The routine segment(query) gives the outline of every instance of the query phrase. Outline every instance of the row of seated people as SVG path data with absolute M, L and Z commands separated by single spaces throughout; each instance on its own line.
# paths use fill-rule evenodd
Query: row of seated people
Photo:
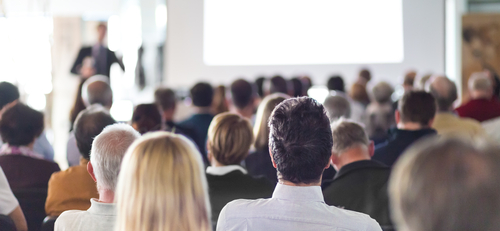
M 270 196 L 256 196 L 269 199 L 224 201 L 218 218 L 214 219 L 217 194 L 212 190 L 218 186 L 212 178 L 238 172 L 243 182 L 245 170 L 235 164 L 241 159 L 239 146 L 248 151 L 252 138 L 250 122 L 237 114 L 225 113 L 216 116 L 209 128 L 209 138 L 207 147 L 212 165 L 205 173 L 201 156 L 194 144 L 183 136 L 167 132 L 155 132 L 142 136 L 129 125 L 114 123 L 103 128 L 92 142 L 87 171 L 97 185 L 98 197 L 91 200 L 91 207 L 85 211 L 65 211 L 56 221 L 55 230 L 212 230 L 211 223 L 219 230 L 324 230 L 328 229 L 359 230 L 381 230 L 382 218 L 388 215 L 387 187 L 389 191 L 394 221 L 401 230 L 495 230 L 499 219 L 496 212 L 500 203 L 496 202 L 500 193 L 498 167 L 500 163 L 499 148 L 488 145 L 476 145 L 465 140 L 430 137 L 412 146 L 395 166 L 392 175 L 388 174 L 389 168 L 369 160 L 374 151 L 366 133 L 359 124 L 341 118 L 331 125 L 322 105 L 308 97 L 288 99 L 277 105 L 269 119 L 271 161 L 278 171 L 277 175 L 279 182 Z M 361 204 L 372 218 L 365 214 L 327 205 L 330 197 L 336 199 L 346 195 L 355 204 Z M 80 114 L 75 127 L 78 133 L 80 121 L 111 116 L 101 107 L 91 107 Z M 433 98 L 430 94 L 423 92 L 408 92 L 400 101 L 399 106 L 404 108 L 411 102 Z M 321 191 L 321 178 L 324 171 L 331 164 L 340 169 L 339 174 Z M 246 177 L 253 190 L 265 185 L 263 181 Z M 360 180 L 368 187 L 362 188 L 351 187 L 356 182 L 345 182 L 348 178 Z M 225 193 L 228 198 L 239 193 L 248 194 L 252 192 L 237 192 L 231 187 Z M 412 123 L 407 115 L 402 115 L 402 123 Z M 339 203 L 346 203 L 345 208 L 350 206 L 347 200 Z M 212 177 L 207 177 L 208 172 L 214 173 Z M 358 166 L 374 166 L 371 169 Z
M 396 131 L 392 137 L 399 139 L 390 140 L 382 145 L 380 145 L 376 148 L 381 155 L 375 154 L 374 159 L 382 162 L 390 166 L 396 161 L 403 150 L 416 140 L 426 135 L 435 133 L 435 131 L 429 127 L 436 125 L 434 121 L 434 114 L 436 108 L 433 109 L 429 107 L 433 105 L 434 99 L 430 95 L 423 92 L 417 92 L 421 95 L 413 98 L 408 108 L 399 108 L 396 112 L 397 129 L 393 129 Z M 52 176 L 51 182 L 55 182 L 53 187 L 49 187 L 49 196 L 47 200 L 47 207 L 52 207 L 56 208 L 55 213 L 50 215 L 57 215 L 66 210 L 71 209 L 86 209 L 90 204 L 89 198 L 96 198 L 97 190 L 77 190 L 88 188 L 94 184 L 94 183 L 87 173 L 87 168 L 86 166 L 88 161 L 83 161 L 82 165 L 70 169 Z M 251 166 L 257 166 L 257 170 L 268 170 L 267 178 L 275 182 L 277 181 L 276 172 L 272 164 L 271 157 L 269 153 L 266 140 L 269 136 L 266 136 L 263 143 L 265 148 L 261 153 L 261 158 L 256 158 L 257 154 L 248 156 L 244 164 L 250 172 Z M 439 93 L 443 94 L 441 98 L 451 97 L 452 82 L 442 76 L 441 78 L 435 78 L 432 85 L 434 88 L 431 87 L 431 93 L 436 97 L 438 104 L 438 108 L 440 112 L 445 112 L 450 111 L 452 107 L 450 106 L 454 100 L 453 99 L 443 111 L 440 107 L 442 102 L 440 102 Z M 226 171 L 215 168 L 208 168 L 206 171 L 210 182 L 210 175 L 218 175 L 234 169 L 246 156 L 246 155 L 234 162 L 217 161 L 212 155 L 210 151 L 205 155 L 199 155 L 206 158 L 212 167 L 216 166 L 219 167 L 230 165 L 230 167 Z M 230 200 L 240 198 L 254 198 L 249 193 L 245 196 L 237 196 L 234 198 L 224 194 L 225 187 L 224 183 L 220 183 L 215 185 L 221 185 L 222 192 L 218 190 L 216 186 L 209 187 L 211 191 L 214 188 L 215 192 L 209 195 L 223 195 L 219 198 L 213 199 L 211 196 L 213 210 L 215 210 L 211 213 L 217 215 L 221 208 Z M 282 94 L 275 94 L 264 99 L 261 105 L 263 109 L 259 108 L 259 111 L 264 111 L 265 107 L 268 107 L 267 114 L 262 115 L 266 118 L 268 118 L 275 106 L 280 102 L 290 97 Z M 84 153 L 90 153 L 90 149 L 92 141 L 92 137 L 98 134 L 102 129 L 96 129 L 95 134 L 89 138 L 84 135 L 75 132 L 76 141 L 78 141 L 77 136 L 82 136 L 80 138 L 81 142 L 76 142 L 78 149 L 82 147 L 83 151 L 79 151 L 86 160 L 90 159 L 89 155 Z M 40 159 L 42 158 L 30 149 L 16 148 L 25 146 L 32 147 L 33 143 L 16 146 L 15 141 L 11 141 L 11 144 L 7 143 L 4 147 L 14 146 L 11 148 L 6 150 L 16 149 L 25 150 L 26 153 L 19 151 L 21 155 L 36 157 Z M 215 177 L 215 181 L 225 182 L 231 185 L 230 181 L 237 182 L 237 177 L 227 177 L 222 180 Z M 336 109 L 335 107 L 331 108 L 327 108 L 327 104 L 325 101 L 325 105 L 329 113 L 331 122 L 337 118 L 331 116 Z M 84 127 L 79 131 L 88 132 L 87 129 L 92 126 L 89 124 L 95 124 L 95 122 L 91 120 L 85 125 L 81 125 Z M 87 180 L 83 183 L 74 179 L 76 177 L 68 177 L 65 175 L 73 175 L 78 177 L 85 176 Z M 476 78 L 471 78 L 476 84 L 480 86 L 481 81 L 485 82 L 485 78 L 478 77 Z M 27 120 L 35 123 L 35 125 L 31 124 L 30 127 L 37 127 L 36 121 L 40 121 L 40 113 L 36 119 L 34 115 L 32 120 Z M 466 129 L 469 127 L 457 126 L 461 129 L 465 131 L 465 133 L 475 130 L 476 126 L 468 126 L 474 129 Z M 259 126 L 268 132 L 269 130 L 266 119 Z M 338 202 L 332 202 L 331 204 L 357 210 L 353 207 L 345 206 Z M 383 166 L 364 166 L 362 165 L 357 168 L 379 168 L 383 169 Z M 43 114 L 42 117 L 42 127 L 34 133 L 37 138 L 43 128 Z M 369 214 L 375 218 L 378 216 L 373 213 L 361 209 L 356 209 Z M 381 224 L 390 225 L 390 222 L 381 222 L 385 218 L 380 218 L 376 220 Z M 408 122 L 408 118 L 402 119 L 402 112 L 406 110 L 406 117 L 411 117 L 410 122 Z M 104 123 L 115 123 L 112 118 L 108 120 L 98 120 Z M 334 166 L 339 169 L 343 166 L 342 164 L 338 165 L 332 160 Z M 384 214 L 383 210 L 377 208 L 375 213 Z M 252 158 L 258 161 L 256 165 L 252 165 Z M 342 176 L 342 171 L 338 172 L 335 178 Z M 377 200 L 376 203 L 384 204 L 383 200 Z M 11 108 L 23 108 L 21 104 Z M 246 173 L 246 169 L 239 169 L 242 173 Z M 324 182 L 324 186 L 329 185 L 331 182 Z M 202 122 L 193 122 L 194 126 L 199 124 Z M 70 185 L 70 187 L 60 187 L 60 185 Z M 353 181 L 347 180 L 347 184 L 352 184 Z M 14 114 L 16 118 L 23 118 L 21 116 Z M 244 192 L 250 192 L 251 190 L 245 188 Z M 388 221 L 388 216 L 386 212 L 385 219 Z M 215 225 L 216 216 L 214 216 L 213 222 Z M 263 169 L 262 165 L 267 165 L 267 167 Z M 265 191 L 263 188 L 256 191 Z M 257 113 L 258 118 L 262 113 Z M 450 128 L 455 127 L 451 123 Z M 22 136 L 26 133 L 18 133 Z M 248 150 L 242 153 L 248 154 Z M 254 196 L 257 198 L 266 196 Z M 25 111 L 30 108 L 24 107 Z M 75 131 L 79 130 L 76 125 Z M 78 195 L 80 193 L 87 194 L 85 195 Z M 257 121 L 262 121 L 262 117 L 261 119 L 257 119 Z M 73 197 L 79 198 L 75 201 Z M 455 100 L 456 98 L 456 87 L 455 90 Z M 4 140 L 9 140 L 9 138 L 4 138 Z M 208 142 L 208 147 L 210 147 L 210 142 Z M 249 141 L 250 145 L 254 142 Z M 279 102 L 270 102 L 277 100 Z M 448 101 L 449 103 L 450 99 L 444 99 Z M 381 181 L 387 181 L 387 176 L 386 179 Z M 204 89 L 208 89 L 206 85 Z M 442 90 L 438 90 L 440 86 Z M 5 121 L 13 121 L 9 119 Z M 136 124 L 135 128 L 139 128 Z M 250 126 L 250 134 L 252 134 Z M 8 134 L 16 134 L 11 132 Z M 211 135 L 209 131 L 207 135 Z M 330 179 L 334 177 L 326 177 Z M 49 198 L 53 198 L 53 200 L 49 200 Z M 257 140 L 260 138 L 257 135 Z M 56 210 L 59 206 L 59 211 Z M 272 183 L 271 185 L 271 192 L 272 190 Z M 471 86 L 475 86 L 473 83 Z M 242 188 L 244 186 L 238 186 Z M 219 205 L 218 207 L 213 205 Z M 52 188 L 55 190 L 50 190 Z

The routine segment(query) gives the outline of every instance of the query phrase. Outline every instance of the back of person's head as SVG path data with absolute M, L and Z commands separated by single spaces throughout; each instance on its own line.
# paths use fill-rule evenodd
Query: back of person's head
M 416 76 L 417 73 L 414 71 L 409 71 L 405 74 L 403 82 L 403 86 L 408 87 L 406 88 L 412 89 L 414 86 L 414 84 Z
M 84 103 L 87 107 L 94 104 L 99 104 L 105 107 L 110 108 L 113 102 L 113 95 L 112 90 L 109 84 L 109 78 L 103 75 L 95 75 L 86 80 L 82 87 L 82 99 Z
M 269 137 L 269 130 L 268 123 L 272 112 L 277 105 L 290 97 L 288 95 L 280 93 L 276 93 L 265 97 L 260 104 L 257 111 L 256 115 L 256 119 L 254 127 L 254 131 L 255 141 L 254 146 L 258 151 L 264 151 L 268 149 Z
M 190 141 L 181 136 L 166 132 L 157 132 L 147 134 L 135 141 L 125 154 L 116 192 L 117 216 L 115 230 L 128 231 L 146 230 L 157 231 L 197 230 L 204 231 L 211 230 L 210 219 L 210 206 L 208 198 L 207 185 L 200 153 Z
M 391 97 L 394 92 L 394 88 L 388 83 L 383 81 L 378 83 L 373 87 L 372 92 L 374 100 L 379 103 L 392 103 L 392 99 Z
M 231 113 L 221 113 L 213 118 L 208 131 L 208 148 L 209 154 L 213 156 L 217 162 L 223 165 L 238 165 L 241 161 L 245 159 L 249 152 L 251 146 L 254 140 L 253 138 L 252 127 L 249 121 L 239 115 Z
M 97 188 L 101 190 L 108 190 L 115 192 L 118 177 L 122 160 L 128 148 L 136 139 L 140 137 L 140 134 L 130 126 L 125 124 L 114 124 L 105 127 L 101 133 L 94 138 L 92 145 L 90 159 L 95 177 L 96 178 Z
M 349 149 L 357 147 L 361 145 L 368 146 L 370 143 L 368 136 L 362 126 L 356 122 L 344 119 L 339 119 L 331 124 L 333 143 L 332 153 L 339 156 Z
M 258 77 L 255 81 L 255 83 L 257 90 L 258 95 L 262 98 L 265 96 L 264 89 L 264 83 L 266 80 L 266 78 L 264 77 Z
M 196 84 L 191 88 L 190 93 L 192 100 L 194 106 L 199 107 L 207 107 L 211 106 L 214 94 L 214 91 L 212 87 L 209 83 L 203 82 L 201 82 Z
M 269 80 L 269 90 L 270 94 L 277 93 L 289 94 L 288 84 L 286 80 L 281 76 L 278 75 L 273 77 Z
M 330 127 L 330 123 L 324 108 L 320 103 L 313 99 L 308 97 L 302 97 L 288 99 L 279 104 L 274 110 L 269 121 L 270 132 L 269 143 L 273 159 L 281 179 L 297 184 L 302 183 L 307 184 L 319 182 L 325 168 L 329 163 L 333 144 L 332 135 Z
M 323 104 L 327 112 L 328 117 L 330 121 L 331 122 L 332 122 L 340 118 L 350 118 L 351 114 L 351 110 L 349 101 L 344 97 L 339 95 L 329 95 L 325 100 Z
M 457 90 L 455 83 L 446 77 L 442 76 L 435 76 L 431 81 L 429 86 L 429 90 L 436 100 L 437 106 L 438 111 L 446 112 L 451 111 L 453 107 L 453 103 L 457 100 L 458 95 Z
M 299 97 L 304 96 L 304 92 L 303 85 L 302 81 L 298 78 L 292 78 L 290 81 L 293 88 L 293 96 L 295 97 Z
M 334 75 L 328 80 L 327 85 L 328 90 L 332 91 L 336 91 L 345 92 L 345 86 L 343 78 L 339 75 Z
M 0 120 L 0 133 L 2 140 L 10 145 L 15 146 L 26 146 L 30 144 L 43 132 L 44 128 L 44 117 L 42 113 L 33 109 L 26 105 L 18 103 L 5 111 L 2 116 L 2 120 Z
M 231 97 L 234 106 L 239 109 L 242 109 L 250 105 L 253 105 L 253 100 L 256 95 L 255 89 L 253 85 L 249 82 L 243 79 L 238 79 L 232 83 L 230 87 Z
M 142 134 L 152 131 L 160 130 L 162 121 L 160 112 L 155 104 L 138 104 L 135 109 L 132 116 L 132 122 L 131 120 L 132 127 Z
M 417 123 L 423 126 L 428 126 L 431 120 L 433 120 L 436 113 L 436 103 L 434 98 L 431 94 L 424 91 L 407 91 L 399 101 L 398 105 L 398 109 L 400 116 L 400 121 L 404 123 Z
M 483 72 L 474 72 L 470 77 L 468 81 L 468 85 L 469 91 L 474 92 L 479 92 L 484 94 L 490 97 L 493 92 L 493 84 L 490 77 L 485 73 Z
M 114 120 L 106 109 L 99 105 L 92 105 L 78 114 L 75 125 L 74 133 L 78 149 L 83 158 L 90 161 L 90 153 L 94 137 L 100 134 L 105 127 L 112 124 L 117 122 Z
M 214 94 L 211 106 L 213 114 L 215 115 L 229 111 L 229 107 L 228 102 L 226 96 L 226 87 L 223 85 L 218 85 L 214 90 Z
M 366 126 L 366 131 L 370 139 L 377 140 L 385 140 L 388 134 L 388 130 L 395 125 L 395 121 L 394 112 L 393 106 L 391 104 L 387 104 L 371 103 L 367 108 L 363 116 L 363 121 Z
M 425 90 L 428 85 L 428 82 L 432 79 L 430 78 L 434 75 L 430 74 L 425 74 L 427 75 L 422 76 L 418 82 L 418 85 L 420 85 L 416 87 L 420 90 Z
M 175 93 L 172 89 L 166 88 L 158 88 L 155 92 L 155 104 L 157 105 L 159 109 L 163 111 L 168 110 L 175 109 L 176 103 L 176 98 Z
M 14 85 L 8 82 L 0 82 L 0 110 L 6 105 L 13 102 L 14 101 L 18 100 L 20 96 L 18 88 Z
M 500 149 L 496 147 L 481 147 L 464 140 L 457 139 L 429 138 L 416 144 L 409 149 L 405 153 L 396 164 L 390 178 L 389 193 L 392 210 L 392 216 L 398 230 L 424 231 L 441 230 L 468 231 L 472 230 L 491 231 L 497 230 L 500 225 L 500 170 Z
M 370 99 L 366 90 L 366 87 L 363 85 L 359 83 L 354 83 L 351 87 L 350 91 L 349 92 L 349 96 L 354 100 L 364 104 L 368 104 L 370 101 Z
M 359 73 L 359 78 L 360 78 L 365 81 L 365 83 L 369 82 L 371 79 L 372 78 L 371 73 L 368 69 L 361 69 Z

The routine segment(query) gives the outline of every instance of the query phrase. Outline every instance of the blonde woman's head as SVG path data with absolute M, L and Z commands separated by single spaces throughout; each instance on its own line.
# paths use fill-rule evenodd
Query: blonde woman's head
M 269 129 L 268 124 L 269 118 L 272 112 L 277 105 L 290 97 L 287 95 L 280 93 L 276 93 L 265 97 L 259 106 L 257 112 L 256 117 L 256 121 L 254 126 L 254 130 L 255 140 L 254 146 L 257 150 L 261 150 L 268 149 L 269 135 Z
M 233 165 L 238 164 L 245 159 L 248 154 L 254 139 L 253 138 L 252 127 L 249 121 L 239 115 L 232 113 L 222 113 L 216 116 L 215 116 L 210 125 L 208 132 L 208 148 L 209 156 L 216 159 L 214 160 L 223 165 Z
M 178 230 L 192 231 L 199 230 L 210 230 L 210 208 L 207 191 L 207 185 L 202 166 L 201 157 L 194 145 L 184 137 L 166 132 L 148 133 L 131 145 L 124 158 L 116 192 L 117 216 L 116 231 L 139 230 L 157 231 Z

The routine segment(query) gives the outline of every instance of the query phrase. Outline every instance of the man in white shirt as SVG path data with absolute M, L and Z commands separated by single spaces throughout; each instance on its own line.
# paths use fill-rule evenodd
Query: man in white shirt
M 323 172 L 330 164 L 329 159 L 332 154 L 333 140 L 329 120 L 322 105 L 313 99 L 306 97 L 287 99 L 275 108 L 269 120 L 270 134 L 269 142 L 272 162 L 278 173 L 279 182 L 275 189 L 271 199 L 245 200 L 236 200 L 228 203 L 220 213 L 217 226 L 217 231 L 238 230 L 271 230 L 275 231 L 286 230 L 315 230 L 381 231 L 378 223 L 367 215 L 330 206 L 325 204 L 320 186 Z
M 12 192 L 6 177 L 1 167 L 0 168 L 0 215 L 5 215 L 11 218 L 15 226 L 18 231 L 28 231 L 27 223 L 24 216 L 23 212 L 19 205 L 18 201 Z
M 87 166 L 87 170 L 96 183 L 99 194 L 99 199 L 91 198 L 91 206 L 87 211 L 71 210 L 62 213 L 55 222 L 55 231 L 82 231 L 86 230 L 91 231 L 98 231 L 113 230 L 114 223 L 116 215 L 115 206 L 113 202 L 115 189 L 117 182 L 122 159 L 128 148 L 141 135 L 130 126 L 125 124 L 116 124 L 108 126 L 93 140 L 90 161 Z

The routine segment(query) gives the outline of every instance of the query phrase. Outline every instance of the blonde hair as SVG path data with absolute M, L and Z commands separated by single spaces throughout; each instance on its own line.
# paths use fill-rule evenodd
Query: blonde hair
M 207 184 L 201 162 L 201 156 L 193 144 L 184 137 L 167 132 L 155 132 L 146 135 L 134 142 L 125 155 L 122 165 L 122 170 L 119 177 L 115 201 L 117 205 L 117 221 L 115 227 L 116 231 L 138 230 L 159 231 L 175 230 L 192 231 L 211 231 L 210 216 L 210 206 L 207 191 Z
M 218 162 L 224 165 L 229 165 L 238 164 L 247 156 L 251 146 L 254 141 L 254 137 L 252 131 L 252 126 L 248 120 L 236 114 L 230 113 L 222 113 L 216 116 L 215 116 L 210 125 L 208 132 L 208 150 Z
M 254 130 L 255 140 L 254 147 L 258 150 L 267 149 L 269 140 L 269 133 L 270 131 L 268 125 L 269 118 L 272 112 L 277 105 L 290 97 L 287 95 L 280 93 L 275 93 L 265 97 L 259 106 L 257 112 L 256 117 L 256 121 L 254 126 Z

